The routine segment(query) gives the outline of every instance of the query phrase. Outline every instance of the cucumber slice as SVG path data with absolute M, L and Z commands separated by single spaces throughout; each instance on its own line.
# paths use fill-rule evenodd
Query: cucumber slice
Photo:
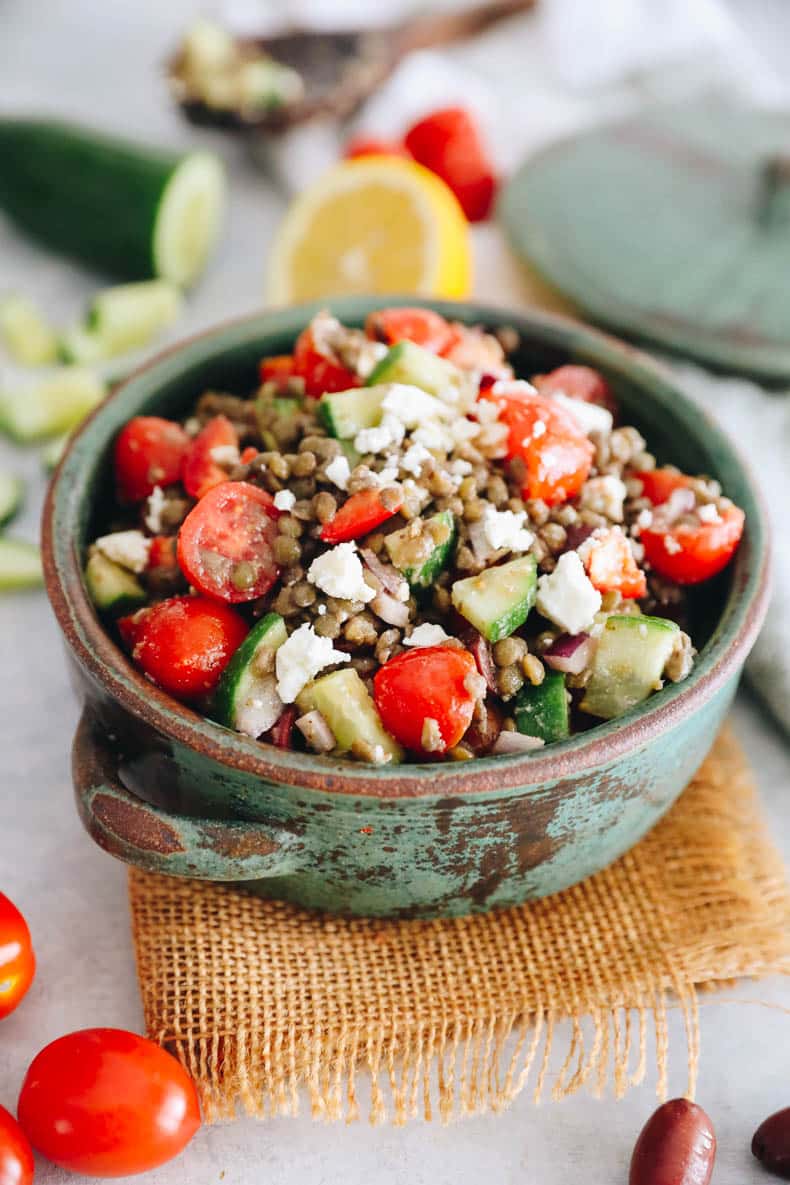
M 96 335 L 104 345 L 107 352 L 105 356 L 111 356 L 146 344 L 157 334 L 173 323 L 183 310 L 183 299 L 180 289 L 168 280 L 153 280 L 118 286 L 99 293 L 93 300 L 88 312 L 87 325 L 89 332 Z
M 374 702 L 357 671 L 352 668 L 345 668 L 324 676 L 306 686 L 297 698 L 297 705 L 303 713 L 318 709 L 326 720 L 337 741 L 337 753 L 351 752 L 356 743 L 381 755 L 380 763 L 400 763 L 405 755 L 401 747 L 384 729 Z
M 449 387 L 457 385 L 460 377 L 458 369 L 446 360 L 412 342 L 404 340 L 391 347 L 387 354 L 374 368 L 366 380 L 368 387 L 380 384 L 400 383 L 415 386 L 433 395 L 438 395 Z
M 25 489 L 24 482 L 15 475 L 0 473 L 0 527 L 7 525 L 16 515 L 23 501 Z
M 361 429 L 377 426 L 381 418 L 381 406 L 384 398 L 387 393 L 386 389 L 374 389 L 370 387 L 363 387 L 335 393 L 323 395 L 318 406 L 318 415 L 331 436 L 341 439 L 353 439 Z
M 54 471 L 59 463 L 62 457 L 69 439 L 69 434 L 65 434 L 54 438 L 42 449 L 40 455 L 42 464 L 46 472 L 50 473 Z
M 57 339 L 53 330 L 45 321 L 32 301 L 20 295 L 11 295 L 0 301 L 0 336 L 8 352 L 15 361 L 23 365 L 34 366 L 49 364 L 57 359 Z
M 0 591 L 5 591 L 43 586 L 43 573 L 39 548 L 27 542 L 4 537 L 0 539 Z
M 23 391 L 0 395 L 0 429 L 19 443 L 33 442 L 70 431 L 101 402 L 105 393 L 105 384 L 96 375 L 85 369 L 64 367 L 36 385 Z
M 100 611 L 114 614 L 131 612 L 143 606 L 147 599 L 145 591 L 133 573 L 110 560 L 99 551 L 95 551 L 90 555 L 85 571 L 85 579 L 88 592 L 96 608 Z
M 224 198 L 224 173 L 218 158 L 202 151 L 184 155 L 157 150 L 51 120 L 0 119 L 0 206 L 24 229 L 51 248 L 128 281 L 159 276 L 185 287 L 199 275 L 217 236 Z
M 529 555 L 485 570 L 479 574 L 453 583 L 451 594 L 453 605 L 490 643 L 506 638 L 524 623 L 535 602 L 537 585 L 537 568 L 534 556 Z
M 234 655 L 223 673 L 215 695 L 214 714 L 219 723 L 257 739 L 273 726 L 281 714 L 284 706 L 276 690 L 275 655 L 278 648 L 286 641 L 287 631 L 282 617 L 275 613 L 269 613 L 255 625 Z
M 569 697 L 565 685 L 565 676 L 558 672 L 547 672 L 542 683 L 536 686 L 525 684 L 519 692 L 515 700 L 514 717 L 517 729 L 520 733 L 540 738 L 549 743 L 564 739 L 570 735 L 569 720 Z
M 350 470 L 353 471 L 356 466 L 360 463 L 361 455 L 354 446 L 351 440 L 345 439 L 340 441 L 342 451 L 348 461 Z
M 411 525 L 386 536 L 385 545 L 392 563 L 402 572 L 413 588 L 422 589 L 431 587 L 440 573 L 446 566 L 454 544 L 456 535 L 454 515 L 446 509 L 425 520 L 421 534 L 416 540 L 413 535 Z M 430 547 L 426 557 L 417 563 L 410 562 L 410 557 L 415 550 L 425 550 Z
M 611 719 L 619 716 L 661 688 L 664 667 L 673 649 L 679 628 L 674 621 L 646 615 L 609 615 L 598 641 L 589 680 L 580 707 L 589 714 L 604 719 Z
M 58 354 L 61 361 L 67 365 L 92 366 L 104 361 L 110 356 L 107 345 L 96 332 L 82 325 L 77 325 L 61 335 L 58 344 Z

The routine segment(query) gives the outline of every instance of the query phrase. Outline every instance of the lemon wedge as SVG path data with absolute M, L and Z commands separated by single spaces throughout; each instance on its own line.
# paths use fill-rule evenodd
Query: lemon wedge
M 472 273 L 469 226 L 453 193 L 436 175 L 414 162 L 387 156 L 370 156 L 340 163 L 295 199 L 277 233 L 270 259 L 267 296 L 272 303 L 285 304 L 351 293 L 411 293 L 458 299 L 469 293 Z

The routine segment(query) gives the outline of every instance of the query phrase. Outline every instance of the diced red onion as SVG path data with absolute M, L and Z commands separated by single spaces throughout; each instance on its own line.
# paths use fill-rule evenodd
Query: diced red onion
M 496 670 L 490 645 L 479 633 L 475 632 L 474 638 L 467 645 L 474 658 L 479 672 L 484 679 L 489 690 L 494 694 L 498 693 L 496 677 Z
M 562 552 L 576 550 L 588 539 L 595 529 L 594 527 L 588 524 L 580 523 L 572 524 L 566 528 L 566 541 Z
M 328 753 L 336 747 L 336 739 L 324 716 L 317 710 L 312 710 L 296 720 L 295 724 L 305 738 L 306 742 L 316 753 Z
M 483 521 L 479 520 L 468 524 L 468 539 L 476 560 L 480 563 L 485 563 L 497 554 L 497 549 L 492 546 L 485 532 Z
M 594 640 L 589 634 L 581 633 L 576 635 L 564 634 L 557 638 L 542 656 L 545 662 L 554 670 L 568 674 L 577 675 L 584 671 L 591 660 L 595 645 Z
M 499 735 L 491 751 L 495 755 L 530 752 L 544 747 L 545 743 L 542 738 L 531 736 L 514 731 L 503 730 Z
M 408 585 L 401 573 L 392 565 L 382 562 L 371 549 L 360 549 L 360 556 L 369 570 L 379 582 L 383 590 L 391 594 L 398 600 L 406 600 L 408 596 Z
M 386 623 L 399 628 L 404 628 L 409 622 L 409 610 L 408 605 L 385 592 L 380 592 L 370 603 L 370 609 Z
M 279 748 L 292 749 L 292 732 L 296 716 L 296 708 L 292 705 L 286 707 L 277 721 L 270 730 L 269 737 L 271 743 Z

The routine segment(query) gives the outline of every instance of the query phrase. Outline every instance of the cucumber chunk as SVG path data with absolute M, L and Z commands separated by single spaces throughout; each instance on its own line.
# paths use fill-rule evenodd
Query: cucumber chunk
M 96 375 L 85 369 L 65 367 L 26 390 L 0 395 L 0 429 L 19 443 L 33 442 L 70 431 L 101 402 L 105 393 L 105 384 Z
M 5 537 L 0 539 L 0 591 L 5 591 L 37 587 L 43 586 L 43 573 L 39 548 L 28 542 Z
M 485 570 L 479 574 L 453 583 L 451 594 L 453 605 L 490 643 L 506 638 L 524 623 L 535 602 L 537 583 L 537 566 L 534 556 L 529 555 Z
M 99 551 L 93 551 L 88 560 L 85 571 L 85 579 L 88 592 L 95 606 L 99 611 L 113 614 L 131 612 L 143 606 L 147 599 L 145 591 L 133 573 L 110 560 Z
M 454 544 L 456 535 L 454 514 L 446 509 L 425 520 L 421 534 L 416 540 L 411 525 L 388 535 L 385 540 L 386 549 L 393 564 L 401 571 L 414 589 L 425 589 L 431 587 L 440 573 L 446 566 Z M 425 553 L 424 557 L 415 563 L 410 557 L 416 552 Z
M 10 474 L 0 473 L 0 527 L 4 527 L 14 518 L 21 506 L 24 497 L 25 485 L 21 478 Z
M 387 393 L 386 389 L 375 389 L 368 386 L 335 393 L 323 395 L 318 406 L 318 415 L 329 433 L 339 439 L 353 439 L 360 430 L 376 426 L 381 418 L 381 406 L 384 398 Z
M 304 713 L 317 709 L 326 720 L 337 741 L 336 753 L 345 753 L 354 750 L 355 744 L 373 753 L 380 758 L 379 763 L 400 763 L 405 755 L 401 747 L 384 729 L 374 702 L 357 671 L 351 668 L 345 668 L 322 677 L 306 686 L 297 698 L 297 706 Z
M 85 366 L 91 366 L 106 360 L 110 356 L 107 345 L 96 332 L 82 325 L 77 325 L 61 334 L 58 344 L 58 354 L 61 361 L 68 365 Z
M 525 684 L 519 692 L 515 700 L 514 717 L 517 729 L 520 733 L 540 738 L 549 743 L 564 739 L 570 735 L 569 720 L 569 698 L 565 685 L 565 676 L 559 672 L 547 672 L 542 683 L 536 686 Z
M 167 280 L 153 280 L 117 286 L 100 292 L 93 300 L 88 311 L 87 322 L 88 330 L 99 338 L 110 356 L 147 344 L 154 336 L 172 324 L 179 316 L 184 305 L 180 289 Z
M 202 273 L 218 237 L 224 212 L 226 183 L 223 168 L 218 158 L 207 152 L 196 152 L 184 157 L 176 167 L 166 185 L 160 201 L 154 226 L 152 249 L 155 274 L 182 287 L 189 287 Z
M 605 719 L 614 719 L 649 697 L 651 693 L 661 688 L 664 667 L 673 649 L 679 628 L 674 621 L 642 614 L 637 616 L 609 615 L 598 641 L 589 679 L 580 706 L 588 714 Z
M 20 295 L 10 295 L 0 302 L 0 336 L 8 352 L 15 361 L 23 365 L 32 366 L 45 365 L 57 360 L 57 336 L 45 321 L 32 301 Z
M 276 689 L 275 660 L 276 651 L 287 639 L 287 631 L 282 617 L 275 613 L 269 613 L 254 626 L 232 658 L 222 675 L 214 700 L 214 717 L 223 725 L 255 738 L 259 737 L 275 724 L 284 707 Z
M 374 368 L 366 380 L 368 387 L 380 384 L 400 383 L 415 386 L 433 395 L 438 395 L 449 387 L 457 385 L 459 378 L 459 370 L 448 361 L 410 341 L 404 340 L 395 344 Z

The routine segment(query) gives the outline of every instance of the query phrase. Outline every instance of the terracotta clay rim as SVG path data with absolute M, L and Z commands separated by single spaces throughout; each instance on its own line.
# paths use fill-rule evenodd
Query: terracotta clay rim
M 717 629 L 687 681 L 663 692 L 660 704 L 639 709 L 627 724 L 601 723 L 592 734 L 581 734 L 538 754 L 478 758 L 471 763 L 415 764 L 375 768 L 278 749 L 229 731 L 173 700 L 137 672 L 95 615 L 83 584 L 80 557 L 73 538 L 58 540 L 54 522 L 65 515 L 74 530 L 77 501 L 68 464 L 85 436 L 131 384 L 197 345 L 216 339 L 218 351 L 229 347 L 228 335 L 262 336 L 297 332 L 321 305 L 317 303 L 234 319 L 176 344 L 131 374 L 74 434 L 49 486 L 42 518 L 42 552 L 46 589 L 59 624 L 78 663 L 123 708 L 169 738 L 221 764 L 282 785 L 363 796 L 408 797 L 463 795 L 520 788 L 576 776 L 645 746 L 709 700 L 741 668 L 764 620 L 770 591 L 770 546 L 766 511 L 759 489 L 737 450 L 716 425 L 677 389 L 674 378 L 651 357 L 619 340 L 561 315 L 531 312 L 525 315 L 493 306 L 417 299 L 412 296 L 333 299 L 332 306 L 339 316 L 353 322 L 383 304 L 423 305 L 468 322 L 514 326 L 574 355 L 587 352 L 605 355 L 604 362 L 634 384 L 660 383 L 683 411 L 701 419 L 700 428 L 730 455 L 754 504 L 746 525 L 751 540 L 758 543 L 754 556 L 755 569 L 746 570 L 742 550 L 722 619 L 727 619 L 720 638 Z M 707 653 L 716 643 L 713 661 Z

